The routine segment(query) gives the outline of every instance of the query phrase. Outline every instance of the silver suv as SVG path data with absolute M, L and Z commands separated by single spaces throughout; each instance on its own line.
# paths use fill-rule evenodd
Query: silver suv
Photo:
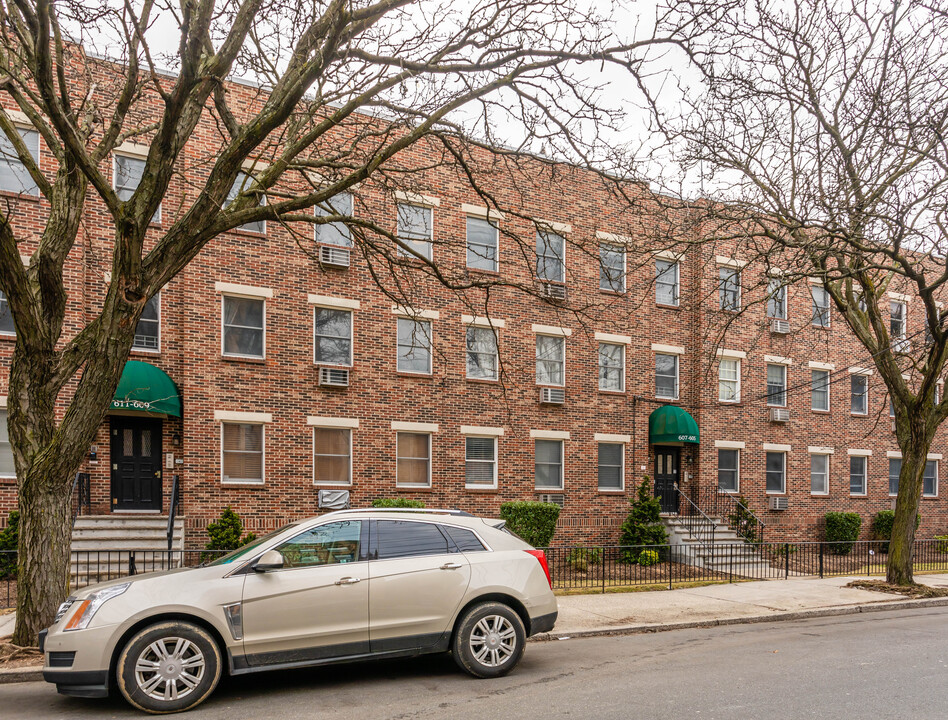
M 459 667 L 478 678 L 497 677 L 512 671 L 523 654 L 526 637 L 553 629 L 558 612 L 544 555 L 504 529 L 502 521 L 480 519 L 457 511 L 352 510 L 332 513 L 288 525 L 204 567 L 174 570 L 122 579 L 84 588 L 63 602 L 52 626 L 41 634 L 40 645 L 45 657 L 44 678 L 64 694 L 85 697 L 104 697 L 114 683 L 129 703 L 144 711 L 162 713 L 188 710 L 208 698 L 224 671 L 232 675 L 369 658 L 409 656 L 450 650 Z

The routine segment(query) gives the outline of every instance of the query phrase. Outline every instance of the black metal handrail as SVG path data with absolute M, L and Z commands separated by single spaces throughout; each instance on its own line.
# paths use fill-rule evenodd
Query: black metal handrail
M 167 530 L 167 549 L 170 555 L 173 549 L 174 527 L 179 500 L 179 475 L 173 475 L 171 493 L 169 504 L 169 508 Z
M 716 523 L 683 492 L 678 490 L 679 499 L 686 501 L 679 505 L 679 512 L 678 519 L 692 538 L 709 550 L 713 552 Z
M 764 542 L 765 524 L 749 507 L 739 501 L 737 496 L 733 493 L 724 492 L 715 486 L 700 489 L 697 495 L 697 505 L 710 515 L 719 517 L 733 530 L 741 537 L 747 541 L 760 543 Z
M 76 505 L 72 521 L 73 529 L 80 513 L 84 504 L 86 508 L 87 514 L 91 513 L 91 481 L 89 473 L 77 472 L 73 484 L 70 495 L 76 497 Z

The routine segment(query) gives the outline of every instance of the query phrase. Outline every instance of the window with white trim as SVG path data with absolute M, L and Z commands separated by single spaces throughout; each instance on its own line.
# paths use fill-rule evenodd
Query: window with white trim
M 223 333 L 223 352 L 225 356 L 257 358 L 263 358 L 265 350 L 265 299 L 223 295 L 222 299 Z
M 830 411 L 830 372 L 826 370 L 813 369 L 811 372 L 811 409 L 817 411 Z
M 826 328 L 830 327 L 830 300 L 828 291 L 821 286 L 815 285 L 811 285 L 812 309 L 812 325 L 818 327 L 822 327 Z
M 431 433 L 421 433 L 398 432 L 396 436 L 396 485 L 402 487 L 431 487 Z
M 923 474 L 923 488 L 922 493 L 923 497 L 936 497 L 938 493 L 938 460 L 927 460 Z
M 541 280 L 561 283 L 565 281 L 565 239 L 560 235 L 551 231 L 538 231 L 536 239 L 537 269 L 537 277 Z
M 402 372 L 420 374 L 430 374 L 432 370 L 432 354 L 431 325 L 430 321 L 407 318 L 397 318 L 397 371 Z
M 254 183 L 254 179 L 247 173 L 243 171 L 239 171 L 225 201 L 225 207 L 234 201 L 240 193 L 248 192 Z M 239 230 L 261 234 L 265 234 L 266 230 L 266 221 L 262 219 L 257 221 L 249 222 L 239 226 Z M 258 207 L 266 205 L 266 196 L 261 194 L 257 202 Z
M 565 386 L 565 338 L 557 336 L 536 335 L 536 385 L 542 385 Z
M 737 268 L 726 266 L 718 266 L 719 282 L 719 301 L 721 310 L 738 312 L 741 308 L 741 271 Z
M 113 179 L 113 185 L 119 200 L 128 201 L 137 189 L 144 175 L 146 159 L 128 155 L 114 154 L 113 159 L 114 174 Z M 152 223 L 161 224 L 161 207 L 160 203 L 151 220 Z
M 351 485 L 352 438 L 350 429 L 344 428 L 326 428 L 314 427 L 313 441 L 314 473 L 313 479 L 314 484 L 325 485 Z
M 0 334 L 16 335 L 16 330 L 12 314 L 10 310 L 9 303 L 4 293 L 0 290 Z
M 770 278 L 768 285 L 768 294 L 767 317 L 777 319 L 787 319 L 787 290 L 786 286 L 780 278 Z
M 0 190 L 15 193 L 39 196 L 38 186 L 15 150 L 14 146 L 5 133 L 0 132 Z M 20 128 L 16 128 L 33 161 L 38 163 L 39 153 L 39 136 L 38 131 Z
M 857 415 L 868 415 L 868 376 L 859 374 L 851 374 L 851 413 Z
M 535 439 L 535 488 L 540 489 L 563 489 L 563 441 L 557 440 Z
M 351 229 L 343 220 L 336 220 L 331 222 L 316 224 L 314 230 L 316 243 L 344 247 L 352 247 Z M 314 212 L 317 217 L 327 217 L 334 216 L 351 217 L 353 213 L 353 198 L 351 193 L 344 192 L 335 195 L 320 206 L 315 207 Z
M 5 408 L 0 410 L 0 477 L 10 478 L 16 476 L 12 445 L 9 438 L 8 429 L 8 412 Z
M 622 293 L 626 291 L 626 252 L 624 247 L 605 243 L 601 243 L 599 252 L 600 256 L 600 290 Z
M 397 235 L 402 244 L 418 255 L 428 260 L 432 260 L 433 218 L 433 212 L 431 208 L 422 206 L 400 203 L 396 205 L 397 215 Z M 404 248 L 398 247 L 398 255 L 413 257 L 412 253 Z
M 719 401 L 726 403 L 735 403 L 740 402 L 740 360 L 735 358 L 722 357 L 719 361 Z
M 786 452 L 766 452 L 766 462 L 765 466 L 766 482 L 766 492 L 772 494 L 784 494 L 786 490 Z
M 222 477 L 225 482 L 264 483 L 264 425 L 258 424 L 222 422 Z
M 499 233 L 497 225 L 486 219 L 468 216 L 466 221 L 467 243 L 467 268 L 491 272 L 498 272 L 498 239 Z
M 160 294 L 156 294 L 148 300 L 136 328 L 132 349 L 148 351 L 158 351 L 160 347 Z
M 668 399 L 677 399 L 679 387 L 679 359 L 677 355 L 656 353 L 655 358 L 655 379 L 656 397 Z
M 497 484 L 497 437 L 465 436 L 465 482 L 467 488 L 495 488 Z
M 772 364 L 767 364 L 767 406 L 786 407 L 787 371 L 786 365 Z
M 890 335 L 892 340 L 901 340 L 905 338 L 906 334 L 906 304 L 898 301 L 890 301 L 889 305 Z
M 739 469 L 740 451 L 737 449 L 732 449 L 718 448 L 718 484 L 719 490 L 729 492 L 739 492 Z
M 675 306 L 679 306 L 680 288 L 680 267 L 678 262 L 664 259 L 655 259 L 655 282 L 656 304 Z
M 336 365 L 352 367 L 352 353 L 353 315 L 351 311 L 327 308 L 314 307 L 314 360 L 316 364 Z
M 829 493 L 829 469 L 830 455 L 815 453 L 810 455 L 810 468 L 811 494 L 818 495 L 825 495 Z
M 619 392 L 624 391 L 625 369 L 625 345 L 600 342 L 598 354 L 599 390 Z
M 888 473 L 889 483 L 889 496 L 895 496 L 898 494 L 899 482 L 902 465 L 902 458 L 889 458 L 889 469 Z
M 599 442 L 598 447 L 598 489 L 607 491 L 622 490 L 624 486 L 624 445 L 620 443 L 613 443 Z
M 467 377 L 471 379 L 498 380 L 498 355 L 497 338 L 493 329 L 473 326 L 468 326 L 466 330 L 466 359 Z
M 867 457 L 860 455 L 852 455 L 850 458 L 850 495 L 866 495 L 867 464 Z

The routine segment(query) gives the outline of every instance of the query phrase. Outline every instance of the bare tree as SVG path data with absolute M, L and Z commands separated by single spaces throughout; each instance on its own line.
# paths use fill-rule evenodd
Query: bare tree
M 948 24 L 943 13 L 917 0 L 799 0 L 793 4 L 762 0 L 755 2 L 672 2 L 674 22 L 695 21 L 700 27 L 686 46 L 693 76 L 680 75 L 686 103 L 672 109 L 655 106 L 655 119 L 692 181 L 698 181 L 709 202 L 683 203 L 704 226 L 694 243 L 723 243 L 760 268 L 758 300 L 765 300 L 776 269 L 783 270 L 774 288 L 816 279 L 869 357 L 894 404 L 896 436 L 903 455 L 888 568 L 889 582 L 911 584 L 913 544 L 927 454 L 935 433 L 948 413 L 948 401 L 936 398 L 936 385 L 944 371 L 948 342 L 938 299 L 948 278 L 946 218 L 948 207 Z M 927 327 L 909 339 L 890 323 L 888 291 L 916 295 L 922 303 Z

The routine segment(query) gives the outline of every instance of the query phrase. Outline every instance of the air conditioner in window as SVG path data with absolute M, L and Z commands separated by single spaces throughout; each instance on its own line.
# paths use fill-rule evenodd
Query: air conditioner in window
M 319 246 L 319 259 L 321 264 L 334 267 L 347 268 L 350 266 L 350 259 L 351 251 L 347 248 L 338 247 L 326 245 Z
M 771 332 L 777 334 L 789 334 L 791 330 L 789 321 L 785 319 L 771 318 Z
M 774 408 L 770 408 L 770 421 L 777 423 L 785 423 L 790 421 L 790 409 L 773 407 Z
M 350 371 L 346 369 L 326 367 L 319 367 L 318 381 L 320 386 L 337 387 L 349 387 Z
M 549 282 L 543 282 L 540 289 L 542 297 L 555 301 L 565 301 L 567 296 L 567 289 L 565 284 Z
M 907 353 L 911 351 L 911 341 L 905 338 L 900 339 L 894 339 L 892 342 L 892 347 L 893 351 L 900 353 Z
M 545 404 L 556 404 L 560 405 L 565 403 L 565 389 L 561 388 L 541 388 L 540 393 L 539 402 Z
M 768 506 L 770 510 L 775 511 L 780 511 L 788 509 L 788 497 L 770 497 Z
M 537 496 L 538 502 L 551 503 L 563 507 L 564 503 L 564 493 L 542 493 Z

